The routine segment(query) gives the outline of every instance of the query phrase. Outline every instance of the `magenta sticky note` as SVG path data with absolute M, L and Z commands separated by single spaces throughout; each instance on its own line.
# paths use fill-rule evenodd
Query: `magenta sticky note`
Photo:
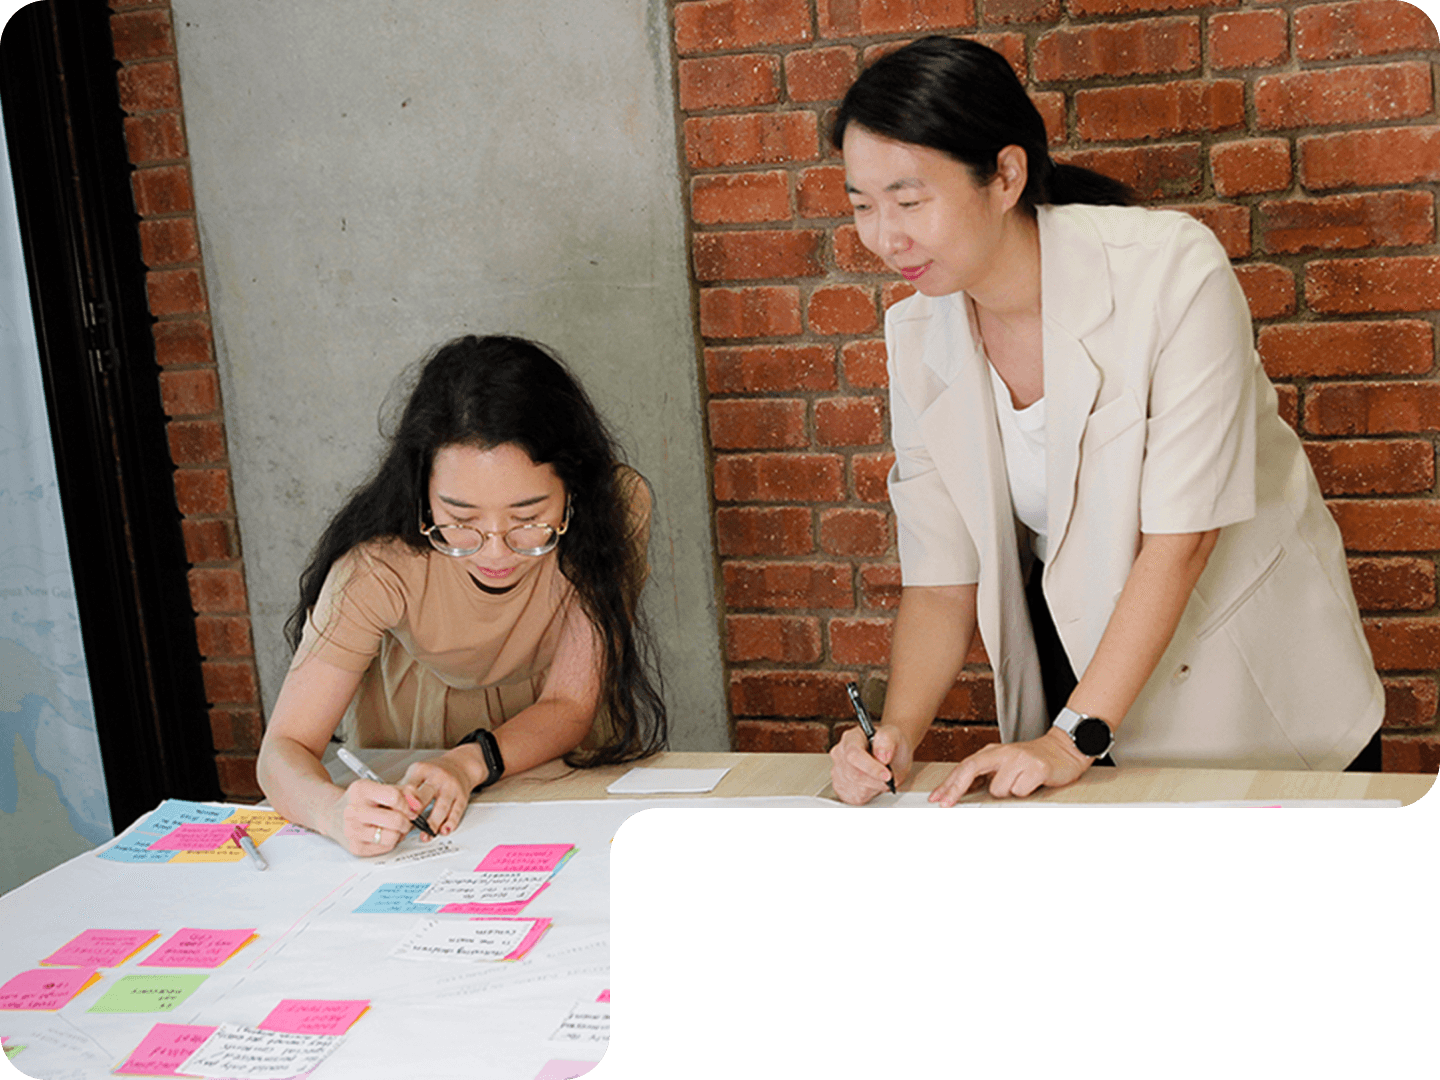
M 184 928 L 175 933 L 153 953 L 137 966 L 188 968 L 216 968 L 254 936 L 254 929 L 223 930 Z
M 547 881 L 539 887 L 531 896 L 523 900 L 505 903 L 488 904 L 458 903 L 443 905 L 438 909 L 440 913 L 463 914 L 482 916 L 510 916 L 519 915 L 527 905 L 549 886 Z
M 570 844 L 533 844 L 529 845 L 496 845 L 475 869 L 479 871 L 539 872 L 553 870 L 574 847 Z
M 120 964 L 159 935 L 159 930 L 131 930 L 91 929 L 83 932 L 49 956 L 41 960 L 40 964 L 51 965 L 97 967 L 112 967 Z
M 155 1025 L 122 1065 L 113 1070 L 116 1074 L 127 1075 L 167 1076 L 175 1075 L 176 1069 L 216 1030 L 214 1026 L 163 1024 Z
M 548 1062 L 535 1077 L 534 1080 L 572 1080 L 589 1072 L 595 1068 L 599 1062 L 562 1060 L 555 1059 Z
M 343 1035 L 369 1006 L 369 1000 L 284 999 L 276 1006 L 258 1026 L 261 1030 L 312 1035 Z
M 165 851 L 190 851 L 213 850 L 222 846 L 230 841 L 235 828 L 234 823 L 215 823 L 211 824 L 184 824 L 177 827 L 150 845 L 148 850 Z
M 100 975 L 94 967 L 74 969 L 36 969 L 20 973 L 0 987 L 0 1010 L 58 1010 Z
M 610 1000 L 610 990 L 607 988 L 600 993 L 595 1000 L 598 1002 L 603 1002 L 608 1003 Z

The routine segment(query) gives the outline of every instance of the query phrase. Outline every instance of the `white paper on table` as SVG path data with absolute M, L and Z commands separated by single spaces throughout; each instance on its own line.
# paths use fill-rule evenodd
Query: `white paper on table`
M 636 767 L 606 787 L 609 794 L 700 793 L 712 791 L 728 771 L 730 767 L 710 768 L 658 768 Z
M 424 919 L 419 922 L 409 935 L 396 945 L 389 955 L 395 958 L 451 961 L 502 960 L 517 948 L 534 927 L 531 919 L 456 922 L 437 919 Z
M 447 871 L 443 876 L 414 898 L 413 903 L 446 905 L 451 904 L 505 904 L 528 900 L 551 878 L 550 872 L 481 871 L 477 872 Z
M 310 1035 L 273 1031 L 223 1024 L 176 1069 L 177 1073 L 237 1080 L 285 1080 L 313 1070 L 344 1040 L 345 1036 Z
M 581 1042 L 605 1044 L 609 1042 L 610 1006 L 609 1002 L 577 1002 L 569 1014 L 550 1038 L 551 1042 Z
M 375 865 L 407 865 L 461 853 L 464 849 L 449 839 L 438 839 L 421 844 L 417 847 L 398 847 L 385 855 L 376 857 L 369 861 Z

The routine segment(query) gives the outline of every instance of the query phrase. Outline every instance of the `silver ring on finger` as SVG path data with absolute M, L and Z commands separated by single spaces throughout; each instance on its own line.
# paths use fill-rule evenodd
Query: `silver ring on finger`
M 383 828 L 376 826 L 373 843 L 378 844 L 382 841 Z

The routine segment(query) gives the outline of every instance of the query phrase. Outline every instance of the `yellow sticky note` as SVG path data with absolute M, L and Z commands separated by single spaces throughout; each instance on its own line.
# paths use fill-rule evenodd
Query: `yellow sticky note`
M 245 859 L 245 853 L 239 846 L 233 843 L 228 843 L 222 847 L 212 850 L 178 851 L 170 862 L 175 863 L 230 863 Z
M 274 811 L 249 808 L 240 808 L 224 821 L 228 824 L 245 825 L 250 838 L 257 846 L 287 824 L 287 820 Z

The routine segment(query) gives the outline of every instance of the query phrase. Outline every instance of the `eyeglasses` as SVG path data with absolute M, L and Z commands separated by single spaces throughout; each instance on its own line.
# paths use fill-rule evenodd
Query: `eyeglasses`
M 515 554 L 527 556 L 541 556 L 553 550 L 568 529 L 571 513 L 570 502 L 567 495 L 564 518 L 558 527 L 545 524 L 528 524 L 513 527 L 507 530 L 489 532 L 455 524 L 426 525 L 422 506 L 419 525 L 420 531 L 437 551 L 452 557 L 467 557 L 481 550 L 492 536 L 500 536 L 506 547 Z

